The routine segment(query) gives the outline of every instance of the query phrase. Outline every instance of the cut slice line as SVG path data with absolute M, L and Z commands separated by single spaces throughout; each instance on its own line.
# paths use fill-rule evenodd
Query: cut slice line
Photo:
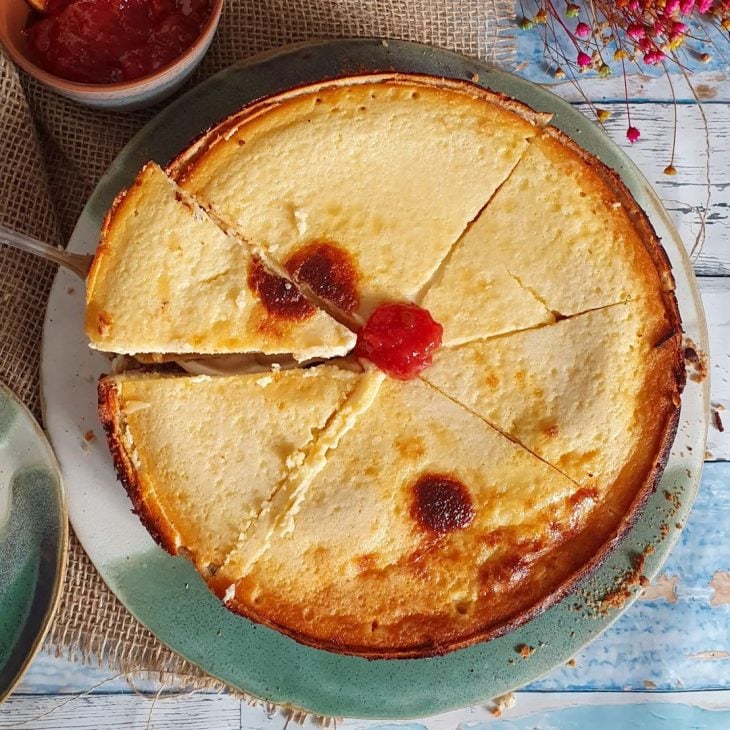
M 431 388 L 436 391 L 456 405 L 483 421 L 488 426 L 508 440 L 518 446 L 531 455 L 573 483 L 579 488 L 583 486 L 554 465 L 547 461 L 536 453 L 515 437 L 499 428 L 483 416 L 459 401 L 427 380 L 425 377 L 421 376 L 420 379 Z
M 357 311 L 363 321 L 382 301 L 415 301 L 466 225 L 515 165 L 531 138 L 549 121 L 547 115 L 526 110 L 485 89 L 455 81 L 418 76 L 394 79 L 375 74 L 345 88 L 337 81 L 324 82 L 320 88 L 310 87 L 250 107 L 210 132 L 196 147 L 194 153 L 175 160 L 169 169 L 185 188 L 206 200 L 208 208 L 256 246 L 287 268 L 291 257 L 314 243 L 325 243 L 351 256 L 357 273 L 358 299 L 346 311 Z M 410 173 L 394 178 L 390 150 Z M 325 137 L 327 146 L 311 145 L 312 135 Z M 243 181 L 234 193 L 227 182 L 237 176 Z M 330 298 L 317 282 L 311 284 L 317 295 Z M 415 259 L 397 255 L 402 250 L 420 253 Z M 301 171 L 292 184 L 291 164 Z M 308 276 L 292 275 L 301 284 Z M 295 160 L 286 153 L 294 149 Z
M 479 337 L 452 345 L 444 346 L 442 349 L 446 351 L 454 351 L 477 343 L 488 342 L 505 338 L 513 335 L 554 326 L 563 321 L 570 320 L 593 312 L 600 311 L 614 307 L 623 305 L 634 301 L 638 302 L 647 299 L 647 297 L 635 297 L 615 302 L 586 310 L 569 315 L 562 315 L 556 316 L 560 313 L 554 313 L 555 317 L 554 321 L 548 322 L 544 322 L 531 326 L 500 333 L 484 337 Z
M 433 366 L 422 375 L 427 382 L 548 463 L 582 487 L 604 491 L 625 472 L 625 484 L 643 472 L 652 449 L 646 449 L 643 439 L 656 442 L 658 450 L 676 415 L 677 394 L 683 380 L 679 330 L 661 297 L 647 296 L 596 308 L 556 322 L 551 330 L 541 327 L 445 350 L 435 357 Z
M 318 368 L 236 376 L 226 378 L 133 372 L 101 378 L 99 385 L 100 412 L 118 474 L 142 520 L 158 543 L 172 554 L 186 553 L 203 575 L 213 573 L 261 509 L 264 502 L 293 469 L 302 469 L 321 434 L 362 382 L 363 375 L 324 364 Z M 219 419 L 232 427 L 215 431 L 220 453 L 210 453 L 194 435 L 214 431 Z M 240 447 L 241 428 L 248 435 L 245 449 Z
M 543 297 L 539 295 L 535 289 L 526 285 L 520 278 L 507 268 L 505 267 L 509 276 L 526 292 L 530 295 L 549 312 L 555 317 L 556 321 L 565 318 L 567 316 L 550 307 Z
M 160 361 L 173 355 L 261 353 L 267 355 L 292 354 L 298 362 L 344 355 L 356 344 L 353 333 L 321 310 L 312 307 L 288 278 L 282 279 L 265 267 L 250 246 L 231 236 L 154 162 L 144 166 L 130 186 L 118 195 L 104 220 L 99 243 L 86 283 L 85 329 L 92 349 L 129 355 L 154 354 Z M 129 295 L 137 291 L 145 293 L 138 301 Z
M 527 146 L 508 173 L 473 217 L 469 220 L 460 233 L 452 243 L 447 252 L 429 279 L 419 290 L 415 298 L 415 303 L 421 305 L 425 297 L 432 288 L 440 283 L 451 259 L 458 249 L 461 242 L 495 197 L 509 180 L 534 141 L 543 133 L 545 127 L 536 127 L 537 131 L 534 137 L 527 139 Z M 550 120 L 545 120 L 546 125 Z
M 289 471 L 262 506 L 257 515 L 244 529 L 237 542 L 227 554 L 220 568 L 210 582 L 211 588 L 224 600 L 232 584 L 250 571 L 252 567 L 268 550 L 270 540 L 276 530 L 285 535 L 292 530 L 294 517 L 306 495 L 309 486 L 326 464 L 327 460 L 347 432 L 354 427 L 360 416 L 369 409 L 376 397 L 385 376 L 381 371 L 366 371 L 360 381 L 330 417 L 325 425 L 310 441 L 305 454 L 300 453 L 297 464 L 292 464 Z
M 363 323 L 359 315 L 348 315 L 325 300 L 317 296 L 308 285 L 294 281 L 288 271 L 262 247 L 247 239 L 233 226 L 217 213 L 214 207 L 191 191 L 182 189 L 185 196 L 203 210 L 214 224 L 228 237 L 236 241 L 258 259 L 272 272 L 290 283 L 316 308 L 323 311 L 343 326 L 349 328 L 354 334 Z M 167 167 L 164 171 L 168 178 L 177 184 L 171 172 L 171 168 Z

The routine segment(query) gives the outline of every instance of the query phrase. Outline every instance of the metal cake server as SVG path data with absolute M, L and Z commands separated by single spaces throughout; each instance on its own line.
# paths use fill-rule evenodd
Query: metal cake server
M 63 266 L 84 280 L 89 271 L 94 255 L 75 254 L 42 242 L 25 234 L 10 229 L 0 224 L 0 244 L 5 244 L 30 253 L 57 264 Z

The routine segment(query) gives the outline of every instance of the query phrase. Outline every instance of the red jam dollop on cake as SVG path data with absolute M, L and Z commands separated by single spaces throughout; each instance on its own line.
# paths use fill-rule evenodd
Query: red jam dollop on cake
M 43 16 L 34 16 L 25 30 L 34 61 L 48 72 L 68 80 L 81 83 L 102 84 L 130 81 L 150 74 L 167 65 L 185 52 L 200 35 L 212 12 L 212 0 L 48 0 Z
M 359 357 L 367 359 L 394 379 L 403 380 L 413 379 L 432 364 L 433 355 L 442 344 L 443 327 L 433 319 L 429 311 L 414 304 L 402 303 L 382 304 L 375 310 L 359 333 L 355 353 Z

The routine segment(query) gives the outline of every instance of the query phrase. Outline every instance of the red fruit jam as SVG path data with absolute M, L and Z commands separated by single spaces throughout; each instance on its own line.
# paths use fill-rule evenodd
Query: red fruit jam
M 49 0 L 46 13 L 33 19 L 25 30 L 34 61 L 48 72 L 74 82 L 101 84 L 129 81 L 148 75 L 167 65 L 186 51 L 200 35 L 212 11 L 212 0 Z
M 415 377 L 431 365 L 434 352 L 440 347 L 442 341 L 443 327 L 433 319 L 428 311 L 414 304 L 395 303 L 381 305 L 371 315 L 366 324 L 359 333 L 355 353 L 359 357 L 365 358 L 387 373 L 390 377 L 400 380 L 408 380 Z

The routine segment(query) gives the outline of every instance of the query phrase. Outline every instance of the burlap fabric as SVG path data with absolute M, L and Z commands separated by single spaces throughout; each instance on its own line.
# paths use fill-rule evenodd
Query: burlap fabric
M 155 109 L 129 113 L 105 113 L 86 109 L 57 96 L 17 70 L 0 49 L 0 222 L 51 243 L 66 243 L 84 204 L 100 177 L 130 137 L 155 113 Z M 514 55 L 513 22 L 514 5 L 510 0 L 228 0 L 215 42 L 191 84 L 243 58 L 291 42 L 315 38 L 380 36 L 427 42 L 501 64 L 509 64 Z M 96 572 L 77 540 L 71 536 L 67 579 L 58 613 L 46 643 L 53 651 L 81 661 L 101 661 L 122 672 L 172 672 L 198 686 L 208 683 L 204 675 L 161 644 L 124 609 Z M 0 245 L 0 376 L 40 418 L 38 376 L 41 333 L 44 310 L 56 267 Z

